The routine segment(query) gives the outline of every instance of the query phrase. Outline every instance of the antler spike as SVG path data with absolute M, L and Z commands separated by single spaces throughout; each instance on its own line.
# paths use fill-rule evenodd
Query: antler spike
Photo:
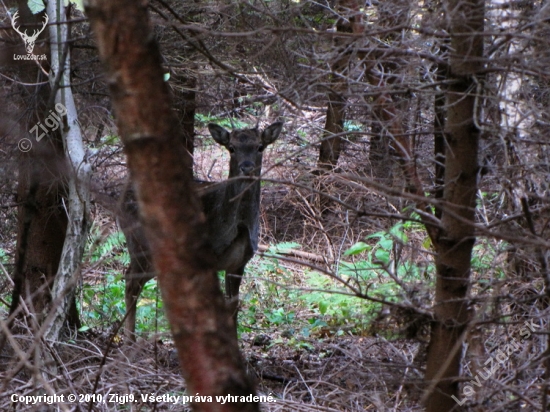
M 16 22 L 18 18 L 18 11 L 16 11 L 11 20 L 13 29 L 22 36 L 26 35 L 26 34 L 21 32 L 16 25 Z

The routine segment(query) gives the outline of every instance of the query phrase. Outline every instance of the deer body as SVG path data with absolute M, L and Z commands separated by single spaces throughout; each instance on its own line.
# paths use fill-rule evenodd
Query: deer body
M 259 177 L 261 173 L 263 149 L 277 139 L 282 129 L 282 123 L 278 122 L 269 126 L 262 132 L 256 129 L 236 130 L 230 132 L 215 124 L 208 125 L 211 134 L 215 141 L 226 148 L 230 153 L 230 162 L 229 175 L 226 181 L 209 186 L 199 192 L 207 223 L 208 240 L 213 250 L 216 270 L 226 270 L 225 290 L 228 310 L 233 316 L 235 331 L 238 309 L 238 297 L 240 285 L 246 264 L 251 259 L 258 247 L 260 200 L 261 187 Z M 142 226 L 137 223 L 137 205 L 129 198 L 124 201 L 124 211 L 119 221 L 120 226 L 126 237 L 130 256 L 130 265 L 126 273 L 126 288 L 125 297 L 128 314 L 126 322 L 126 334 L 130 339 L 134 339 L 135 325 L 136 303 L 143 287 L 147 281 L 154 277 L 149 248 Z

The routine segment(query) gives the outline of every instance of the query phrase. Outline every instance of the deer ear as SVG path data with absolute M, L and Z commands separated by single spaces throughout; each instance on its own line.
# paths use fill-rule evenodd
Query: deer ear
M 217 124 L 209 123 L 208 128 L 213 139 L 219 144 L 226 147 L 228 146 L 230 138 L 230 133 L 225 129 Z
M 279 136 L 282 130 L 283 124 L 282 122 L 276 122 L 267 127 L 262 133 L 261 139 L 264 146 L 266 146 L 274 142 Z

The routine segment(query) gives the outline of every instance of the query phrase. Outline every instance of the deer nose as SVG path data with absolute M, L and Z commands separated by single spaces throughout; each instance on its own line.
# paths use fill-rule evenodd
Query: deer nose
M 246 175 L 250 175 L 254 169 L 255 168 L 254 164 L 250 161 L 245 161 L 240 164 L 240 170 Z

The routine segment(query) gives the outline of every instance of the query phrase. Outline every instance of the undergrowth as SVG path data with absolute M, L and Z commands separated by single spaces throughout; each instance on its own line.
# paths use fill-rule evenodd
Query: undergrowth
M 239 333 L 263 333 L 275 336 L 272 344 L 281 343 L 308 347 L 307 340 L 313 336 L 365 335 L 373 330 L 372 325 L 379 320 L 386 304 L 400 304 L 413 301 L 420 291 L 434 290 L 435 267 L 432 261 L 416 261 L 403 251 L 411 246 L 410 235 L 424 248 L 430 247 L 420 224 L 413 222 L 398 223 L 388 230 L 370 234 L 344 251 L 339 261 L 325 273 L 310 268 L 304 269 L 294 263 L 285 262 L 285 256 L 302 247 L 298 242 L 274 244 L 264 256 L 257 256 L 248 264 L 242 289 Z M 93 231 L 86 256 L 91 265 L 106 268 L 102 281 L 84 284 L 81 292 L 80 309 L 84 328 L 104 328 L 122 319 L 125 314 L 124 292 L 125 288 L 123 271 L 130 262 L 123 233 L 117 232 L 105 237 Z M 146 284 L 138 302 L 136 333 L 146 336 L 156 333 L 166 333 L 169 329 L 163 310 L 156 278 Z M 495 269 L 491 265 L 498 250 L 489 248 L 484 244 L 474 249 L 473 268 L 478 273 Z M 391 337 L 399 333 L 391 323 L 386 323 L 387 330 L 380 329 L 379 323 L 375 332 Z M 424 298 L 429 305 L 430 294 L 426 291 Z
M 126 246 L 125 238 L 122 232 L 117 231 L 105 237 L 100 235 L 96 229 L 92 229 L 85 260 L 94 266 L 105 268 L 106 272 L 100 282 L 84 284 L 80 293 L 81 298 L 78 303 L 83 326 L 80 330 L 86 330 L 92 328 L 104 328 L 114 324 L 124 318 L 126 312 L 124 271 L 131 261 Z M 169 330 L 168 324 L 163 312 L 162 302 L 155 278 L 145 284 L 137 304 L 136 321 L 136 332 L 144 336 L 157 332 L 163 333 Z

